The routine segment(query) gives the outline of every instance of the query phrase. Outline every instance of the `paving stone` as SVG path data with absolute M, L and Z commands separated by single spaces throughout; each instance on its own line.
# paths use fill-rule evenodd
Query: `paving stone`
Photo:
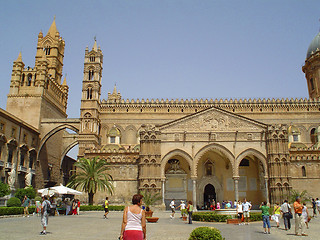
M 30 240 L 36 239 L 59 240 L 63 239 L 70 240 L 94 239 L 97 240 L 113 240 L 118 239 L 120 231 L 122 219 L 122 212 L 110 212 L 107 219 L 103 219 L 103 212 L 81 212 L 80 216 L 57 216 L 49 218 L 48 235 L 42 236 L 39 234 L 42 229 L 40 222 L 40 217 L 32 216 L 29 218 L 18 217 L 10 218 L 0 218 L 0 239 L 9 239 Z M 262 222 L 257 222 L 246 225 L 237 225 L 222 223 L 206 223 L 194 221 L 192 225 L 188 224 L 180 219 L 178 213 L 175 218 L 170 220 L 170 212 L 155 212 L 153 216 L 160 217 L 158 223 L 147 223 L 147 240 L 187 240 L 192 230 L 201 226 L 208 226 L 218 228 L 221 232 L 223 237 L 227 240 L 289 240 L 301 238 L 307 240 L 318 240 L 320 232 L 318 226 L 320 221 L 320 217 L 311 220 L 310 227 L 307 231 L 308 237 L 298 237 L 294 235 L 294 222 L 291 230 L 286 232 L 283 228 L 283 220 L 279 229 L 275 228 L 276 224 L 272 222 L 271 234 L 263 234 Z

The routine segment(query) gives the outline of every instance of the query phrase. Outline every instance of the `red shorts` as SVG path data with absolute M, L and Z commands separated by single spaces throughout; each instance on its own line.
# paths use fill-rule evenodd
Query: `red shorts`
M 123 240 L 143 240 L 143 232 L 138 230 L 125 230 L 123 236 Z

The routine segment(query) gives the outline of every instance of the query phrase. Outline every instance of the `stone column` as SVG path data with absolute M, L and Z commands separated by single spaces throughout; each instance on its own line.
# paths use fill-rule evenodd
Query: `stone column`
M 265 188 L 266 200 L 268 204 L 269 202 L 269 191 L 268 187 L 269 189 L 268 184 L 268 177 L 266 176 L 264 177 L 265 183 Z
M 235 198 L 236 201 L 240 200 L 239 199 L 239 193 L 238 188 L 239 176 L 235 176 L 234 178 L 233 176 L 234 184 Z
M 196 204 L 197 206 L 196 202 L 197 204 L 196 199 L 197 201 L 196 196 L 196 179 L 192 179 L 193 183 L 193 204 L 195 212 L 196 210 Z
M 165 179 L 163 179 L 161 180 L 162 184 L 162 204 L 165 204 Z

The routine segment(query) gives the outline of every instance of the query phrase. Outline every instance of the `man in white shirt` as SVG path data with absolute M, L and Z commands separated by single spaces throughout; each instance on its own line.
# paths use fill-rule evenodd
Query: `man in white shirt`
M 170 216 L 170 218 L 174 218 L 175 210 L 175 204 L 174 200 L 176 199 L 172 199 L 172 200 L 169 206 L 170 206 L 172 213 Z
M 320 215 L 320 202 L 319 198 L 316 198 L 316 203 L 317 209 Z
M 243 215 L 246 221 L 246 225 L 250 224 L 249 223 L 249 219 L 250 215 L 249 213 L 251 209 L 252 205 L 248 202 L 247 201 L 245 198 L 244 201 L 242 204 Z

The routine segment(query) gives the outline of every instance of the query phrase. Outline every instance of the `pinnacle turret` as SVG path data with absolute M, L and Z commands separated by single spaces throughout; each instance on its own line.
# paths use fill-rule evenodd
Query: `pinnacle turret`
M 92 49 L 93 50 L 97 52 L 98 48 L 97 47 L 97 43 L 96 38 Z
M 47 35 L 49 35 L 53 37 L 55 37 L 57 32 L 58 32 L 56 25 L 55 18 L 54 16 L 54 19 L 48 31 Z
M 17 59 L 15 62 L 24 62 L 22 60 L 22 56 L 20 51 Z

